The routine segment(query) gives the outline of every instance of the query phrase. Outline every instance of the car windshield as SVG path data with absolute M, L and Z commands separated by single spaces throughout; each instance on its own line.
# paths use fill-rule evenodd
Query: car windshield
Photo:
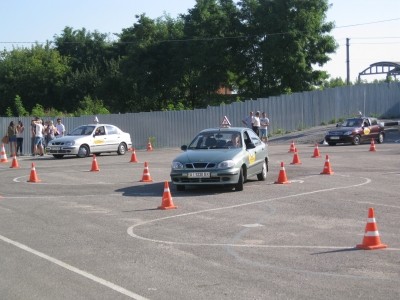
M 361 127 L 362 123 L 362 119 L 348 119 L 341 125 L 344 127 Z
M 242 144 L 242 138 L 240 132 L 236 131 L 208 131 L 206 132 L 202 132 L 197 135 L 193 140 L 188 147 L 188 149 L 219 149 L 236 148 L 240 148 Z
M 95 126 L 88 126 L 84 125 L 86 126 L 80 126 L 76 128 L 70 133 L 67 135 L 74 136 L 78 136 L 91 135 L 93 131 L 95 128 Z

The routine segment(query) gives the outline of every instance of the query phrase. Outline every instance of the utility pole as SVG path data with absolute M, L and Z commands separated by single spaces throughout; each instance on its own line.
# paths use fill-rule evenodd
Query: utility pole
M 346 57 L 347 73 L 347 77 L 346 84 L 349 85 L 350 85 L 350 64 L 349 49 L 349 45 L 350 47 L 349 43 L 350 39 L 348 38 L 346 38 Z

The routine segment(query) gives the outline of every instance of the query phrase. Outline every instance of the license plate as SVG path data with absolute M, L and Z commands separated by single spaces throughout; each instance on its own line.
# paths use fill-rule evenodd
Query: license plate
M 60 147 L 52 147 L 51 150 L 55 150 L 56 151 L 60 150 Z
M 210 176 L 210 172 L 190 172 L 192 173 L 188 173 L 188 177 L 191 178 L 209 178 Z
M 337 136 L 333 136 L 329 138 L 332 140 L 339 140 L 339 137 Z

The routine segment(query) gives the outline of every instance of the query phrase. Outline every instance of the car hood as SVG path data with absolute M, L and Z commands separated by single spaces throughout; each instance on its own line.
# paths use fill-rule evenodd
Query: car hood
M 76 142 L 80 140 L 87 140 L 88 138 L 89 137 L 90 139 L 90 136 L 65 136 L 63 137 L 53 139 L 52 142 L 62 143 L 71 142 L 69 141 L 74 141 Z
M 238 149 L 215 150 L 188 150 L 176 157 L 173 161 L 177 161 L 185 163 L 196 162 L 219 162 L 232 159 L 243 150 L 240 148 Z
M 350 131 L 357 131 L 362 129 L 359 127 L 338 127 L 334 129 L 328 131 L 329 134 L 335 134 L 342 133 Z

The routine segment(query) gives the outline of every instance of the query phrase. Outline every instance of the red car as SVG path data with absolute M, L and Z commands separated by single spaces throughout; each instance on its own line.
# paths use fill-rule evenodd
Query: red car
M 364 142 L 370 143 L 372 138 L 379 143 L 383 143 L 385 134 L 384 129 L 384 125 L 378 122 L 377 118 L 365 117 L 361 117 L 357 118 L 352 118 L 348 119 L 344 122 L 336 125 L 336 129 L 328 131 L 325 137 L 325 141 L 331 146 L 333 146 L 339 143 L 351 143 L 354 145 L 358 145 Z

